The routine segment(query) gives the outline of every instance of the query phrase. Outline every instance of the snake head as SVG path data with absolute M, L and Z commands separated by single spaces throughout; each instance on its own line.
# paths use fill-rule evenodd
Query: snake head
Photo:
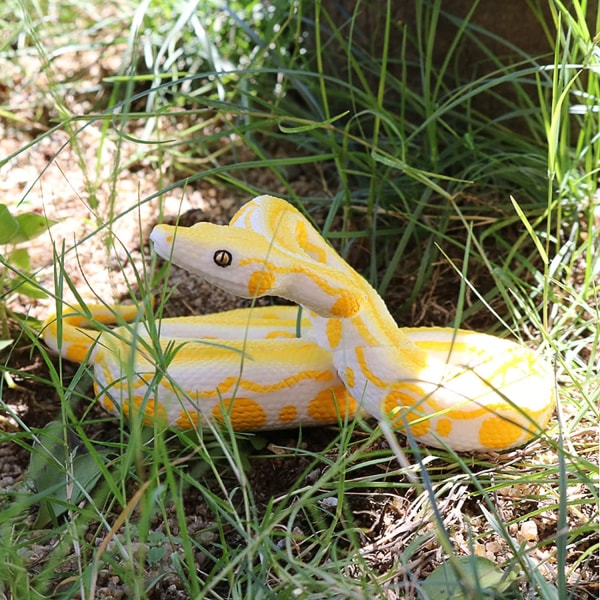
M 300 304 L 324 317 L 352 317 L 361 310 L 365 298 L 363 293 L 355 290 L 349 277 L 337 268 L 319 263 L 301 251 L 294 252 L 278 244 L 276 240 L 252 230 L 203 222 L 190 227 L 156 226 L 150 236 L 156 254 L 193 273 L 199 275 L 215 286 L 240 297 L 252 298 L 270 295 L 282 297 Z
M 233 294 L 242 297 L 255 297 L 268 294 L 271 289 L 271 277 L 265 270 L 265 261 L 269 254 L 269 248 L 265 245 L 262 237 L 250 231 L 202 222 L 189 227 L 177 227 L 165 225 L 156 226 L 150 236 L 155 252 L 164 259 L 168 260 L 192 273 L 199 275 L 212 284 Z M 256 285 L 257 276 L 253 273 L 261 271 L 265 273 L 260 286 Z M 253 260 L 248 262 L 250 255 Z

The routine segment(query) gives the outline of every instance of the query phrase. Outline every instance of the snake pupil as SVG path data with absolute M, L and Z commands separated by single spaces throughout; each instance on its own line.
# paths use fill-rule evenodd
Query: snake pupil
M 232 264 L 232 255 L 229 251 L 225 250 L 217 250 L 214 255 L 213 259 L 216 265 L 224 268 Z

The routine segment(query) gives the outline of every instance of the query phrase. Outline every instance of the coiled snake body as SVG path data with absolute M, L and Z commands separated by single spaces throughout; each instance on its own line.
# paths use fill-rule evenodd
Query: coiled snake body
M 362 411 L 395 429 L 407 431 L 423 444 L 457 450 L 499 450 L 521 445 L 544 430 L 555 406 L 554 385 L 549 366 L 532 351 L 516 343 L 480 333 L 451 328 L 398 328 L 379 294 L 332 249 L 299 211 L 283 200 L 262 195 L 242 207 L 226 227 L 204 222 L 188 228 L 158 225 L 150 236 L 157 254 L 235 295 L 250 298 L 272 295 L 292 300 L 305 309 L 299 321 L 297 307 L 259 307 L 197 317 L 167 319 L 157 322 L 160 337 L 150 336 L 142 323 L 100 333 L 88 331 L 81 309 L 48 318 L 44 326 L 44 341 L 67 358 L 78 361 L 89 360 L 94 366 L 97 394 L 109 412 L 140 410 L 149 421 L 157 418 L 182 428 L 229 420 L 237 430 L 272 429 L 337 422 Z M 109 310 L 91 307 L 92 317 L 107 321 L 112 317 Z M 135 309 L 120 309 L 126 321 L 135 315 Z

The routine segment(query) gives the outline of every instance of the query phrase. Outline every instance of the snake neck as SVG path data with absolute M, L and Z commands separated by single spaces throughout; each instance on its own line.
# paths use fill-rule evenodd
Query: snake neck
M 359 363 L 375 349 L 385 349 L 378 361 L 384 360 L 386 364 L 385 369 L 395 378 L 401 378 L 406 374 L 407 368 L 423 370 L 427 367 L 428 361 L 427 353 L 417 347 L 397 325 L 383 300 L 372 286 L 356 272 L 346 265 L 346 273 L 351 272 L 356 287 L 362 291 L 367 299 L 362 308 L 355 316 L 348 318 L 326 318 L 314 312 L 308 314 L 313 327 L 316 341 L 318 345 L 332 352 L 334 363 L 340 375 L 344 379 L 343 373 L 348 366 L 354 366 Z

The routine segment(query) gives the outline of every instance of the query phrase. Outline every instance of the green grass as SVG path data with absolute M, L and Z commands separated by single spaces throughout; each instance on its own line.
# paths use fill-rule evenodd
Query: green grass
M 598 198 L 600 81 L 599 16 L 590 3 L 549 1 L 554 21 L 545 29 L 555 52 L 539 58 L 517 53 L 509 67 L 488 49 L 489 38 L 469 22 L 442 13 L 439 1 L 422 6 L 416 32 L 383 15 L 379 55 L 372 52 L 353 14 L 342 27 L 318 3 L 300 2 L 270 15 L 258 2 L 229 4 L 237 19 L 209 3 L 187 4 L 174 0 L 125 6 L 96 15 L 92 4 L 17 1 L 0 8 L 0 59 L 18 71 L 30 59 L 39 60 L 44 77 L 33 89 L 31 119 L 15 106 L 0 106 L 0 115 L 10 128 L 27 128 L 37 119 L 40 133 L 0 162 L 3 169 L 61 131 L 67 142 L 51 161 L 73 152 L 91 221 L 90 235 L 102 238 L 108 262 L 115 252 L 125 264 L 116 230 L 142 206 L 162 195 L 209 184 L 246 198 L 269 192 L 286 197 L 313 216 L 328 237 L 384 295 L 400 325 L 456 324 L 513 336 L 544 349 L 555 365 L 561 402 L 548 434 L 528 448 L 498 457 L 473 457 L 409 446 L 406 450 L 416 484 L 397 463 L 372 423 L 341 423 L 339 428 L 258 436 L 233 435 L 229 430 L 184 432 L 143 427 L 139 420 L 106 417 L 107 426 L 89 407 L 89 372 L 84 366 L 74 371 L 48 355 L 28 325 L 19 335 L 45 363 L 45 370 L 27 379 L 14 343 L 2 356 L 5 372 L 49 397 L 56 390 L 69 436 L 52 439 L 15 413 L 16 431 L 0 432 L 0 439 L 33 454 L 34 493 L 23 480 L 4 487 L 0 504 L 0 591 L 13 598 L 94 597 L 115 578 L 129 597 L 157 598 L 173 584 L 191 598 L 419 598 L 432 591 L 424 582 L 432 568 L 446 561 L 468 582 L 460 556 L 493 556 L 503 580 L 493 585 L 497 598 L 513 597 L 502 584 L 515 576 L 519 597 L 585 599 L 593 595 L 598 563 L 598 372 L 600 264 Z M 115 68 L 92 85 L 84 70 L 66 76 L 56 65 L 57 57 L 77 51 L 110 51 L 110 41 L 125 48 Z M 147 163 L 160 173 L 157 193 L 131 197 L 131 213 L 116 212 L 120 173 Z M 30 282 L 57 296 L 77 286 L 65 266 L 80 247 L 56 247 L 54 286 L 34 272 Z M 491 66 L 474 80 L 459 74 L 462 43 L 476 38 Z M 159 290 L 159 305 L 169 302 L 166 274 L 153 263 L 128 280 L 130 290 Z M 457 34 L 442 65 L 433 60 L 436 30 L 449 20 L 458 23 Z M 11 213 L 38 208 L 35 183 L 9 201 Z M 500 117 L 479 108 L 488 96 L 503 104 Z M 476 576 L 462 597 L 487 598 Z M 341 56 L 346 74 L 338 80 L 328 63 Z M 9 406 L 9 378 L 0 386 L 0 406 Z M 92 156 L 84 138 L 91 129 L 98 133 Z M 75 114 L 73 102 L 88 101 L 86 115 Z M 498 85 L 510 84 L 515 98 L 506 100 Z M 133 140 L 137 151 L 120 157 Z M 48 203 L 59 198 L 43 188 Z

